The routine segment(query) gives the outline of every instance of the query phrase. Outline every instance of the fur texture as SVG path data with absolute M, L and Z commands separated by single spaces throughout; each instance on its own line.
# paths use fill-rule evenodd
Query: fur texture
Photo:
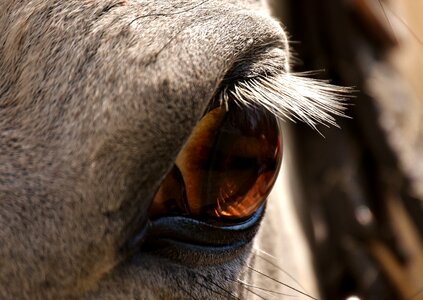
M 65 298 L 112 299 L 228 298 L 228 294 L 221 290 L 208 287 L 205 278 L 212 278 L 232 293 L 242 295 L 232 280 L 240 276 L 248 248 L 226 264 L 192 268 L 152 255 L 140 255 L 130 259 L 120 250 L 134 231 L 134 227 L 145 219 L 153 195 L 181 147 L 210 101 L 228 84 L 239 82 L 229 93 L 244 104 L 259 98 L 261 104 L 279 116 L 294 117 L 314 125 L 320 121 L 334 123 L 329 113 L 339 113 L 340 105 L 327 99 L 332 96 L 332 89 L 320 82 L 313 91 L 314 83 L 288 74 L 288 48 L 285 34 L 277 22 L 259 12 L 256 1 L 226 0 L 193 1 L 95 0 L 9 0 L 0 2 L 0 191 L 0 299 L 61 299 Z

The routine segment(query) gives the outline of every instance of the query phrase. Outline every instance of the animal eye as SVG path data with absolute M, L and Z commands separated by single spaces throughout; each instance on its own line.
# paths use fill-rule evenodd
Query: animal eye
M 153 219 L 165 215 L 187 215 L 198 219 L 209 220 L 214 219 L 218 221 L 241 220 L 248 218 L 262 205 L 269 193 L 276 179 L 282 156 L 282 143 L 277 120 L 271 113 L 253 106 L 240 107 L 233 103 L 228 108 L 220 107 L 209 110 L 199 122 L 192 132 L 188 140 L 179 153 L 172 169 L 164 179 L 154 198 L 150 212 Z

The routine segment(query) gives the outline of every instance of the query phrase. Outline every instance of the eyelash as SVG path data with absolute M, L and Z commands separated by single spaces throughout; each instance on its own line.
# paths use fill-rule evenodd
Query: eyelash
M 347 117 L 344 112 L 347 107 L 345 100 L 351 97 L 352 89 L 338 86 L 332 85 L 325 81 L 309 78 L 310 73 L 298 74 L 292 74 L 286 73 L 267 77 L 261 76 L 237 82 L 231 89 L 224 89 L 220 97 L 221 101 L 225 104 L 232 99 L 242 106 L 258 106 L 263 108 L 273 114 L 276 118 L 281 120 L 302 121 L 317 130 L 317 125 L 322 124 L 326 126 L 332 125 L 337 126 L 335 116 Z

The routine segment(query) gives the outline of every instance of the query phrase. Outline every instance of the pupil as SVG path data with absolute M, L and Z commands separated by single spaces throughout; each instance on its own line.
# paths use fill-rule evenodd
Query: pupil
M 199 122 L 179 154 L 173 167 L 162 183 L 153 201 L 150 213 L 152 218 L 173 214 L 184 215 L 207 220 L 213 219 L 220 220 L 241 220 L 249 217 L 259 208 L 266 199 L 275 181 L 281 161 L 281 141 L 279 129 L 276 119 L 272 114 L 254 107 L 242 107 L 232 104 L 227 111 L 221 107 L 216 108 L 208 112 Z

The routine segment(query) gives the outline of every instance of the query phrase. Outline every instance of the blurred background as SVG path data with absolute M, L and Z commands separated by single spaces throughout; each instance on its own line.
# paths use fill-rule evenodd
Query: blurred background
M 295 201 L 296 209 L 300 216 L 308 241 L 322 299 L 346 299 L 352 295 L 365 299 L 423 299 L 423 83 L 423 1 L 411 0 L 294 0 L 273 0 L 270 5 L 276 17 L 280 19 L 290 35 L 291 45 L 297 59 L 293 63 L 293 72 L 317 71 L 315 77 L 329 80 L 334 84 L 353 87 L 356 91 L 347 112 L 350 117 L 337 120 L 341 128 L 319 128 L 324 137 L 304 125 L 296 124 L 289 128 L 294 159 L 293 164 L 298 178 Z

